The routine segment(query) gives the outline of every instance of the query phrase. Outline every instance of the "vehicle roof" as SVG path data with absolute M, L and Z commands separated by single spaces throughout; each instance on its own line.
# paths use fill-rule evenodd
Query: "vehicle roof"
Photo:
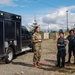
M 5 13 L 11 14 L 16 16 L 20 16 L 21 18 L 21 15 L 14 14 L 9 12 L 1 11 L 0 9 L 0 12 Z

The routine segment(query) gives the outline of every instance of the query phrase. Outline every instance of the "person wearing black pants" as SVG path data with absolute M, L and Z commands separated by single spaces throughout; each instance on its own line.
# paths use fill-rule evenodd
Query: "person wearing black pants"
M 70 63 L 71 61 L 71 57 L 73 52 L 74 60 L 74 65 L 75 63 L 75 39 L 74 30 L 70 30 L 69 32 L 69 36 L 67 38 L 69 42 L 68 47 L 68 62 L 66 63 Z
M 64 33 L 62 32 L 59 33 L 60 38 L 58 38 L 57 43 L 57 50 L 58 48 L 57 57 L 57 65 L 56 66 L 61 68 L 64 67 L 65 67 L 65 62 L 66 50 L 66 43 L 64 39 Z M 61 62 L 60 61 L 62 60 L 62 64 L 60 64 Z

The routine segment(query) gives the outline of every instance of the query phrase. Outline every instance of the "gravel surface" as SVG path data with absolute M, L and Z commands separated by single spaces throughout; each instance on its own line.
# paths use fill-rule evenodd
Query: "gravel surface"
M 32 63 L 33 59 L 33 53 L 30 52 L 24 53 L 20 55 L 18 55 L 16 59 L 14 59 L 12 63 L 8 64 L 1 63 L 0 66 L 0 75 L 75 75 L 75 74 L 73 74 L 75 71 L 75 65 L 71 64 L 66 64 L 65 68 L 59 69 L 61 68 L 57 68 L 55 67 L 56 63 L 56 56 L 57 50 L 56 45 L 56 41 L 52 40 L 44 40 L 42 44 L 42 55 L 41 62 L 40 62 L 42 66 L 40 69 L 36 68 L 33 66 L 33 61 Z M 66 62 L 67 60 L 67 55 L 66 57 Z M 73 63 L 73 59 L 72 57 L 72 61 Z

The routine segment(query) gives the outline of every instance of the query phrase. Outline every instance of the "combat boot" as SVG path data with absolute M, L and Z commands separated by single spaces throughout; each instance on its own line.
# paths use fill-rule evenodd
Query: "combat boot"
M 34 63 L 34 67 L 39 68 L 40 68 L 40 64 L 39 66 L 38 63 Z
M 35 62 L 34 67 L 39 68 L 39 67 Z
M 36 64 L 40 67 L 38 68 L 41 68 L 41 66 L 39 62 Z

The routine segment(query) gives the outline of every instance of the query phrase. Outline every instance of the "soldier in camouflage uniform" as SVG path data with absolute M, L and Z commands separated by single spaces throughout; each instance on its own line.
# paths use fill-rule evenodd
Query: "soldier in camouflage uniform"
M 40 32 L 40 28 L 38 27 L 36 27 L 34 31 L 35 31 L 32 37 L 33 45 L 34 51 L 33 62 L 35 67 L 40 68 L 40 64 L 41 52 L 41 45 L 42 41 L 41 34 L 38 32 Z

